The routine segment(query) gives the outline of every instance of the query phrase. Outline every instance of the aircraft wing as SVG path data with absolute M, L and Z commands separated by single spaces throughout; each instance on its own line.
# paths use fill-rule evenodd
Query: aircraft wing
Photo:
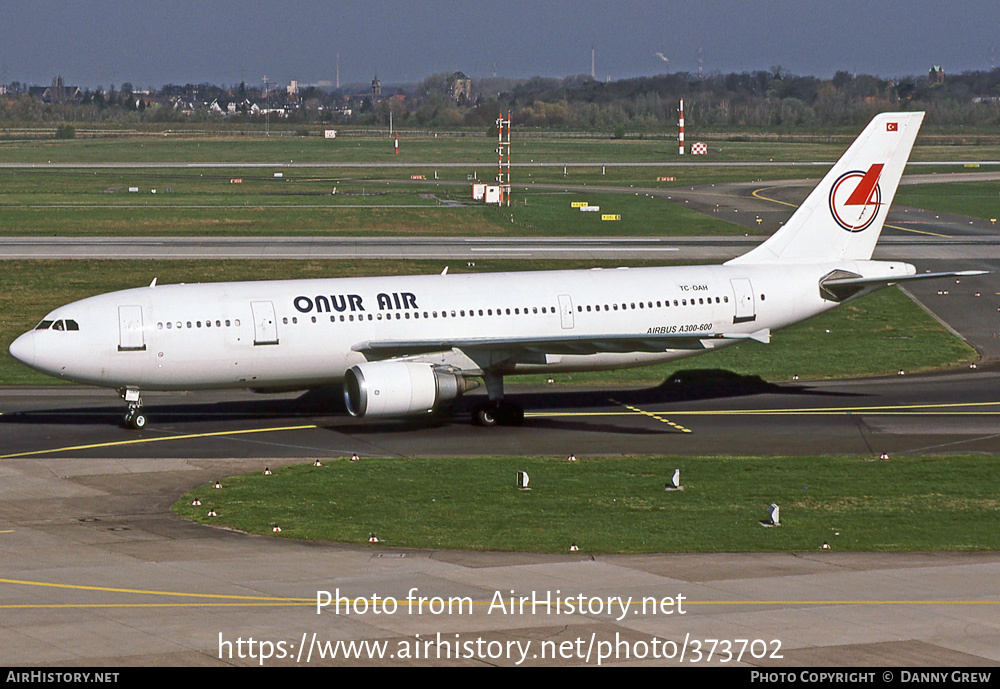
M 352 349 L 363 354 L 370 360 L 376 360 L 446 351 L 459 349 L 468 353 L 499 352 L 535 354 L 582 354 L 644 352 L 660 352 L 679 349 L 701 350 L 712 349 L 715 343 L 724 340 L 752 340 L 768 343 L 770 339 L 770 331 L 765 329 L 752 333 L 693 333 L 649 334 L 568 335 L 536 338 L 526 337 L 367 341 L 354 345 Z

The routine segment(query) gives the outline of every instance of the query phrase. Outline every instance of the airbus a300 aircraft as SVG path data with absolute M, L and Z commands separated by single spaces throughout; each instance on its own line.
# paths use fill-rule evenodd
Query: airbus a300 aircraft
M 360 418 L 429 413 L 483 380 L 489 399 L 475 407 L 474 418 L 480 425 L 517 425 L 523 418 L 522 408 L 503 397 L 503 377 L 515 373 L 592 370 L 639 366 L 690 356 L 749 339 L 767 343 L 772 331 L 817 315 L 859 295 L 906 280 L 974 273 L 917 274 L 912 264 L 870 260 L 924 113 L 878 114 L 779 232 L 748 253 L 719 266 L 676 267 L 157 285 L 94 296 L 56 309 L 10 345 L 11 355 L 26 365 L 62 379 L 116 389 L 127 403 L 126 426 L 141 428 L 147 424 L 140 395 L 143 391 L 235 388 L 302 390 L 343 382 L 347 411 Z

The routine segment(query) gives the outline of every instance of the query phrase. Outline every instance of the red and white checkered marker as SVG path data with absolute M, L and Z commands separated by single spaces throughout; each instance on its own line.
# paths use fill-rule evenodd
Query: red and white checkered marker
M 707 145 L 700 142 L 696 142 L 691 145 L 691 149 L 690 151 L 692 155 L 703 155 L 707 154 Z

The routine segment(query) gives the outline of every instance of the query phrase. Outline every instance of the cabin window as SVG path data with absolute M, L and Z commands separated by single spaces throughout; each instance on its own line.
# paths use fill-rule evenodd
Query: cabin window
M 172 323 L 167 321 L 166 326 L 167 329 L 171 329 L 172 325 Z

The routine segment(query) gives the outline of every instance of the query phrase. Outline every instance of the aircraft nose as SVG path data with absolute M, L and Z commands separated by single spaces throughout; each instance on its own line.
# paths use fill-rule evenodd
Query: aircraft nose
M 28 366 L 33 366 L 35 357 L 35 345 L 33 332 L 27 332 L 18 337 L 9 347 L 9 351 L 12 357 L 24 364 Z

